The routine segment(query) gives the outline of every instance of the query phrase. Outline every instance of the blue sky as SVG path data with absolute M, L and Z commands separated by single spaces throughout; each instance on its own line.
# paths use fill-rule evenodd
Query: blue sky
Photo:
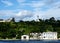
M 44 19 L 52 17 L 54 17 L 58 19 L 60 16 L 60 0 L 0 0 L 0 19 L 7 19 L 13 17 L 15 17 L 16 20 L 34 20 L 32 19 L 36 20 L 38 15 L 40 17 L 38 18 Z

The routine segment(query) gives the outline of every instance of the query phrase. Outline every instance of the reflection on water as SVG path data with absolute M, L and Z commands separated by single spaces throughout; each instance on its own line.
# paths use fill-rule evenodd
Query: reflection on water
M 60 43 L 60 41 L 56 40 L 57 41 L 45 41 L 41 40 L 43 41 L 35 40 L 26 41 L 16 40 L 0 40 L 0 43 Z

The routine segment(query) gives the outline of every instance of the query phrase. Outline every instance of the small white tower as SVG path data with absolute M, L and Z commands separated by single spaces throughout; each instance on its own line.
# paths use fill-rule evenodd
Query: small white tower
M 27 35 L 22 35 L 21 38 L 21 40 L 29 40 L 29 36 Z

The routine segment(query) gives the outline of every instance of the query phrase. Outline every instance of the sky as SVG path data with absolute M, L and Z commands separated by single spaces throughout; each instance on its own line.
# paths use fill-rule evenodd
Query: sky
M 49 18 L 54 17 L 58 19 L 60 18 L 60 0 L 0 0 L 0 19 L 6 19 L 14 17 L 16 20 L 16 21 L 21 20 L 26 20 L 24 21 L 29 20 L 36 20 L 38 15 L 40 19 L 45 19 Z

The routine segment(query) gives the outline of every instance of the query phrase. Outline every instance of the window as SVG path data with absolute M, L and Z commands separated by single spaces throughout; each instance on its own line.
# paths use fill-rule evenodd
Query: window
M 25 39 L 26 39 L 25 35 L 24 38 Z

